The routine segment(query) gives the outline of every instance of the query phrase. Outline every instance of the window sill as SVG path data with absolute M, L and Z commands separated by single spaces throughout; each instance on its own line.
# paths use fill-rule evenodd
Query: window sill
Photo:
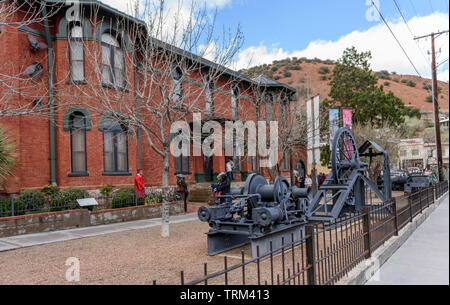
M 103 172 L 102 176 L 132 176 L 132 173 L 128 172 Z
M 106 88 L 111 89 L 122 91 L 128 93 L 129 93 L 129 90 L 125 88 L 119 87 L 117 87 L 111 84 L 102 83 L 102 87 Z
M 186 175 L 192 175 L 192 172 L 176 172 L 173 174 L 177 175 L 181 175 L 179 174 Z
M 82 172 L 78 173 L 70 173 L 69 172 L 68 177 L 88 177 L 89 175 L 89 173 L 87 172 Z
M 88 84 L 87 81 L 69 81 L 65 83 L 68 85 L 86 85 Z

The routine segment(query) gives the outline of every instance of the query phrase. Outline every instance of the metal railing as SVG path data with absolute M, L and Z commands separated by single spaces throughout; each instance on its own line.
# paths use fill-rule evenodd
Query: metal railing
M 229 258 L 224 255 L 223 269 L 212 273 L 208 273 L 208 264 L 204 263 L 203 275 L 192 280 L 188 280 L 184 271 L 180 271 L 180 285 L 214 285 L 328 285 L 336 283 L 345 276 L 357 265 L 364 260 L 371 257 L 372 253 L 393 236 L 398 236 L 400 230 L 412 221 L 439 198 L 448 192 L 448 180 L 406 196 L 393 198 L 392 202 L 373 205 L 365 208 L 362 212 L 339 218 L 332 222 L 326 222 L 310 223 L 305 226 L 305 233 L 294 239 L 293 233 L 290 240 L 282 239 L 281 248 L 274 249 L 270 241 L 270 250 L 267 254 L 259 256 L 259 247 L 257 247 L 257 258 L 245 259 L 245 254 L 242 249 L 239 264 L 229 265 Z M 152 281 L 156 285 L 158 281 Z

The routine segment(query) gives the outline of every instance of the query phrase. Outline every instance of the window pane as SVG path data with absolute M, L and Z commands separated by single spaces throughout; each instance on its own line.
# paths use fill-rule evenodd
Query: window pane
M 113 172 L 115 171 L 114 166 L 114 160 L 113 153 L 111 152 L 105 152 L 104 156 L 105 170 L 105 171 L 109 172 Z
M 72 155 L 72 163 L 73 169 L 72 167 L 72 172 L 84 172 L 86 171 L 85 158 L 85 153 L 83 152 L 74 152 Z
M 120 87 L 123 87 L 125 83 L 124 79 L 124 75 L 123 70 L 119 69 L 115 69 L 115 84 Z
M 126 172 L 128 170 L 127 167 L 127 154 L 125 153 L 119 153 L 117 154 L 118 160 L 118 168 L 117 170 L 122 172 Z
M 119 69 L 123 68 L 124 59 L 122 50 L 118 49 L 115 49 L 114 52 L 114 67 Z
M 111 76 L 111 71 L 109 66 L 103 66 L 102 69 L 102 79 L 103 83 L 109 84 L 112 83 Z
M 118 133 L 117 136 L 117 148 L 118 152 L 122 153 L 126 153 L 127 151 L 127 137 L 126 133 Z
M 189 157 L 187 156 L 183 156 L 182 159 L 182 172 L 185 173 L 189 173 Z
M 82 28 L 81 26 L 75 26 L 71 28 L 70 36 L 73 38 L 81 38 L 83 37 L 83 33 Z
M 116 47 L 119 47 L 119 44 L 116 38 L 111 35 L 112 34 L 104 33 L 106 34 L 102 34 L 101 41 L 102 39 L 102 43 L 103 42 Z
M 102 45 L 102 64 L 107 65 L 111 65 L 111 52 L 110 47 Z
M 85 150 L 85 130 L 75 130 L 73 131 L 72 132 L 72 151 L 75 152 L 84 152 Z
M 70 48 L 71 60 L 78 60 L 82 61 L 83 59 L 83 42 L 81 41 L 77 41 L 74 40 L 70 41 Z
M 72 78 L 73 81 L 80 81 L 84 80 L 84 62 L 82 61 L 72 61 L 72 66 L 71 70 Z
M 113 133 L 108 131 L 105 131 L 104 134 L 104 151 L 107 152 L 113 152 Z

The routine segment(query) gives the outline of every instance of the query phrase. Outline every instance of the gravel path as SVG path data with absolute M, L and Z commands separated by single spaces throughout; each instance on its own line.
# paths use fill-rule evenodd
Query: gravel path
M 167 239 L 160 237 L 160 227 L 111 234 L 13 250 L 0 253 L 0 284 L 69 284 L 65 279 L 66 268 L 65 263 L 68 257 L 77 257 L 80 262 L 80 284 L 151 284 L 154 279 L 160 284 L 180 284 L 180 270 L 184 269 L 187 276 L 201 276 L 204 261 L 209 263 L 213 269 L 214 265 L 220 266 L 223 261 L 223 257 L 207 257 L 206 233 L 210 227 L 206 224 L 196 221 L 171 224 L 171 237 Z

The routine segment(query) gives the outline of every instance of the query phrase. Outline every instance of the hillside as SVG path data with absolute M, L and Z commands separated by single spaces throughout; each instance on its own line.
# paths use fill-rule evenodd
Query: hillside
M 309 96 L 320 95 L 321 100 L 325 99 L 328 95 L 330 89 L 329 80 L 335 65 L 333 61 L 329 60 L 323 61 L 319 59 L 294 58 L 279 61 L 275 61 L 271 64 L 254 67 L 240 72 L 253 77 L 263 74 L 297 89 L 300 99 L 303 100 Z M 430 113 L 434 110 L 431 101 L 431 79 L 422 79 L 417 76 L 407 75 L 399 75 L 394 72 L 381 71 L 376 73 L 379 78 L 379 85 L 383 85 L 386 92 L 391 91 L 397 96 L 402 99 L 405 105 L 417 108 L 423 113 Z M 449 83 L 438 81 L 439 92 L 439 99 L 442 111 L 448 112 L 449 106 Z M 308 95 L 308 87 L 311 89 Z

